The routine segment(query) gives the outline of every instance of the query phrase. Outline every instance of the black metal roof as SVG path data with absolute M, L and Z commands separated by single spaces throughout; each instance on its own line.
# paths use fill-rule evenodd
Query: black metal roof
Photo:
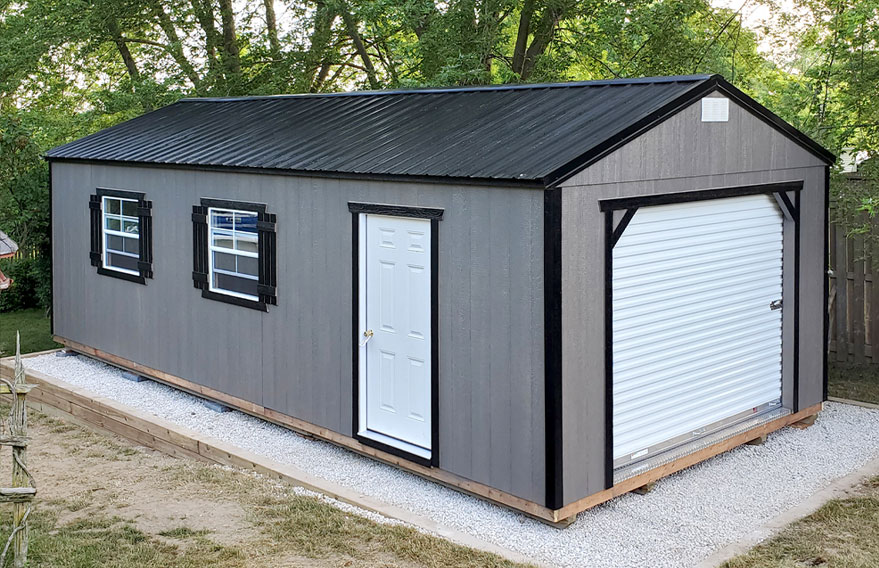
M 308 174 L 395 176 L 527 182 L 548 186 L 561 181 L 712 90 L 719 89 L 789 135 L 805 147 L 832 163 L 833 155 L 718 76 L 689 76 L 528 85 L 228 98 L 190 98 L 53 149 L 46 154 L 47 159 L 98 161 L 200 167 L 241 168 Z

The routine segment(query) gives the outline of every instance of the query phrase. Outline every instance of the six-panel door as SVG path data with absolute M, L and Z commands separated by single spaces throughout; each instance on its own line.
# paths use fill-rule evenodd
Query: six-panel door
M 361 294 L 365 307 L 361 335 L 361 356 L 366 358 L 361 379 L 361 392 L 365 394 L 365 401 L 361 401 L 362 413 L 360 435 L 428 458 L 431 447 L 431 233 L 429 220 L 368 214 L 360 217 L 365 226 L 365 245 L 361 250 Z

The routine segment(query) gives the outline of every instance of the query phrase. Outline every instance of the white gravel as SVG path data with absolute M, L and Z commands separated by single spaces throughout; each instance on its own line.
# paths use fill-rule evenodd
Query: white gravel
M 197 398 L 152 381 L 136 383 L 121 378 L 121 370 L 83 356 L 60 358 L 50 354 L 27 359 L 25 365 L 101 395 L 286 464 L 428 517 L 440 523 L 552 565 L 603 567 L 689 567 L 718 549 L 741 538 L 834 480 L 857 469 L 879 455 L 879 411 L 829 402 L 814 426 L 805 430 L 787 428 L 770 436 L 764 446 L 743 446 L 661 481 L 648 496 L 629 494 L 579 515 L 577 522 L 562 531 L 475 498 L 470 497 L 326 443 L 306 439 L 290 431 L 239 412 L 217 413 L 206 408 Z

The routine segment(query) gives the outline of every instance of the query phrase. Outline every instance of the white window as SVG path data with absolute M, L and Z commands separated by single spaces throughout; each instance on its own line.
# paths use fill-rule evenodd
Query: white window
M 140 258 L 140 223 L 138 215 L 138 200 L 117 197 L 103 196 L 102 201 L 102 210 L 103 267 L 107 269 L 134 275 L 139 275 L 138 262 Z
M 208 208 L 209 286 L 210 291 L 258 301 L 259 267 L 257 212 L 215 208 Z

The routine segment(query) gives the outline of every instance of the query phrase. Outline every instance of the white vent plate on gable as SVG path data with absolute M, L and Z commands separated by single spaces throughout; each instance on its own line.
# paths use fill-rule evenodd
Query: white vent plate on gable
M 718 97 L 708 97 L 701 99 L 701 104 L 702 111 L 701 118 L 702 122 L 727 122 L 729 118 L 729 99 Z

